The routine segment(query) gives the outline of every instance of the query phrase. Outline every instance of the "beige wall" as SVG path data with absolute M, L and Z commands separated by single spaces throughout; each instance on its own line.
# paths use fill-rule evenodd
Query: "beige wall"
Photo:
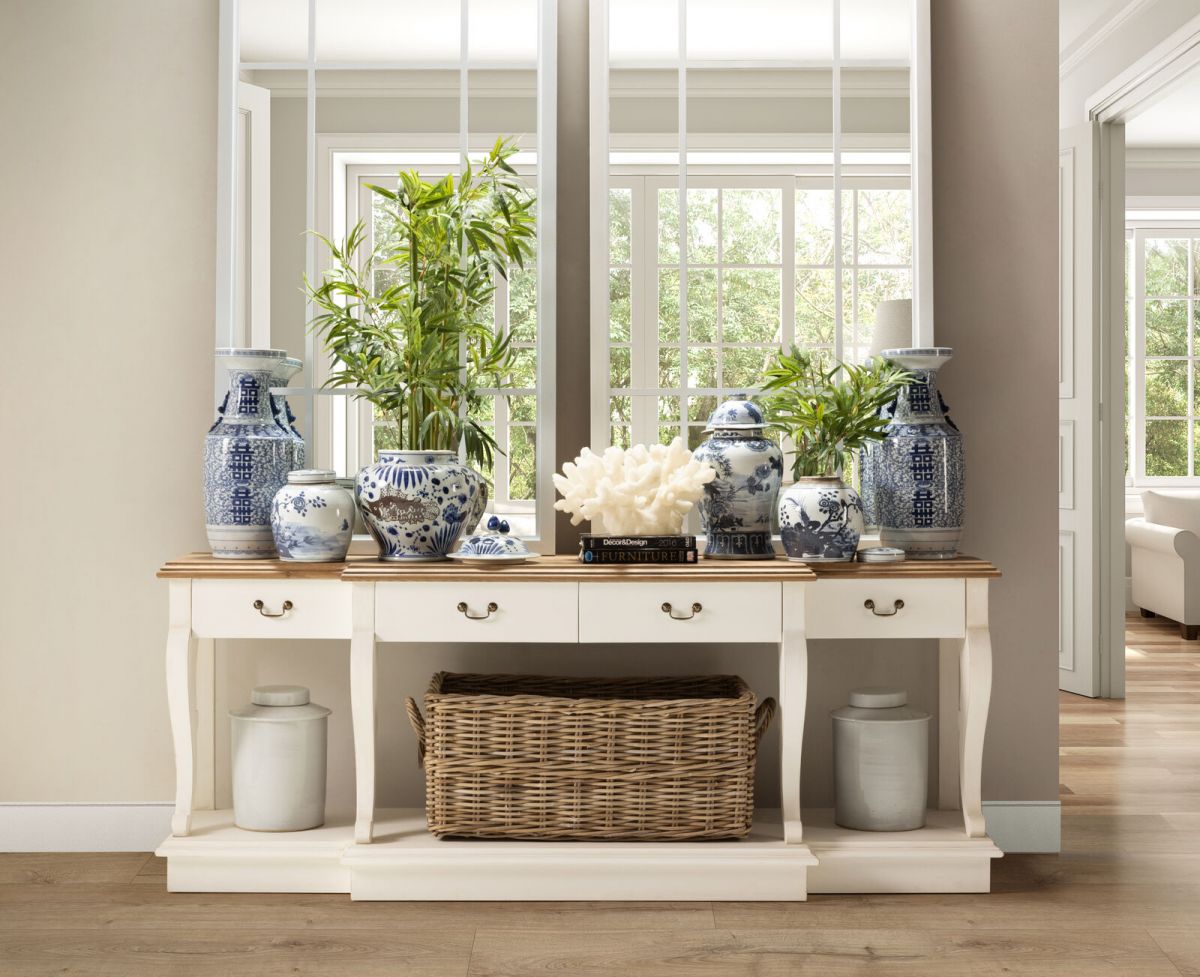
M 5 154 L 0 200 L 2 258 L 24 276 L 5 301 L 1 439 L 11 461 L 4 497 L 20 516 L 6 518 L 7 552 L 0 589 L 0 800 L 162 800 L 173 792 L 162 674 L 165 589 L 152 575 L 162 559 L 203 545 L 199 469 L 200 440 L 209 421 L 213 302 L 216 13 L 214 1 L 4 4 L 0 37 L 13 38 L 0 62 L 0 102 L 8 139 L 29 151 Z M 934 0 L 937 337 L 959 349 L 945 376 L 946 393 L 967 439 L 970 469 L 968 547 L 1005 568 L 995 598 L 996 691 L 988 738 L 985 798 L 1052 799 L 1056 794 L 1054 506 L 1054 374 L 1055 24 L 1047 4 L 1021 0 L 1019 10 L 981 0 Z M 407 650 L 391 647 L 382 666 L 381 798 L 385 802 L 417 802 L 422 786 L 400 707 L 403 695 L 419 694 L 436 667 L 503 667 L 573 671 L 731 670 L 743 674 L 762 695 L 775 691 L 775 665 L 768 647 L 604 651 L 597 648 Z M 301 681 L 336 711 L 331 728 L 331 801 L 347 808 L 352 789 L 344 645 L 311 641 L 292 646 L 224 643 L 218 656 L 220 707 L 244 701 L 253 683 Z M 923 643 L 886 648 L 828 644 L 815 646 L 804 788 L 813 803 L 828 802 L 828 713 L 854 684 L 903 681 L 917 704 L 932 708 L 936 693 L 933 649 Z M 560 222 L 561 263 L 577 293 L 587 226 Z M 586 351 L 585 305 L 560 306 L 560 347 Z M 759 788 L 764 799 L 776 794 L 777 737 L 768 737 Z M 586 429 L 586 405 L 559 411 L 560 429 Z M 583 107 L 564 98 L 563 112 Z

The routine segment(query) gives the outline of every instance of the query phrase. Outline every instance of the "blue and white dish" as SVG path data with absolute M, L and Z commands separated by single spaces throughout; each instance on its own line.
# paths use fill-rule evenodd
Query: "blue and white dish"
M 355 494 L 364 523 L 379 547 L 381 560 L 398 562 L 444 560 L 463 534 L 472 532 L 482 515 L 487 502 L 486 483 L 479 474 L 459 460 L 453 451 L 386 451 L 379 452 L 379 461 L 360 470 L 356 479 Z
M 275 495 L 272 505 L 271 526 L 277 552 L 281 560 L 300 562 L 338 562 L 345 559 L 353 536 L 355 513 L 354 495 L 335 483 L 335 472 L 327 470 L 299 470 L 288 473 L 288 483 Z
M 487 524 L 489 531 L 471 534 L 463 539 L 457 551 L 448 555 L 452 559 L 469 564 L 486 565 L 499 565 L 523 562 L 538 558 L 539 554 L 531 552 L 523 539 L 508 535 L 509 527 L 508 522 L 492 515 Z

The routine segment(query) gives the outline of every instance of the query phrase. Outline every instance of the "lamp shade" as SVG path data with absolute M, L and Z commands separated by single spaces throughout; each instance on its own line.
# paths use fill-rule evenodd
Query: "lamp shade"
M 893 299 L 879 302 L 876 308 L 876 320 L 870 349 L 871 355 L 879 355 L 883 350 L 893 348 L 909 348 L 913 345 L 912 326 L 912 299 Z

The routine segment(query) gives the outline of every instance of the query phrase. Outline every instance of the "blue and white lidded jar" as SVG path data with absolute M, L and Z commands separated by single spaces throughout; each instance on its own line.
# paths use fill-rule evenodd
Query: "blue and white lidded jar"
M 379 461 L 360 470 L 356 479 L 355 494 L 364 523 L 379 547 L 381 559 L 387 561 L 420 561 L 445 560 L 462 535 L 471 533 L 483 514 L 487 501 L 487 482 L 452 451 L 383 450 L 379 454 Z
M 760 407 L 749 399 L 740 397 L 721 403 L 711 416 L 706 431 L 712 436 L 695 449 L 694 458 L 708 462 L 717 472 L 717 477 L 704 486 L 704 495 L 698 505 L 706 542 L 704 557 L 709 558 L 750 560 L 774 558 L 772 531 L 776 502 L 783 477 L 783 455 L 779 445 L 764 436 L 766 422 Z
M 274 497 L 271 514 L 271 526 L 277 552 L 281 560 L 301 562 L 337 562 L 345 559 L 353 536 L 355 513 L 354 494 L 335 483 L 335 472 L 328 470 L 298 470 L 289 472 L 287 482 Z
M 887 349 L 881 355 L 911 372 L 915 378 L 899 394 L 883 441 L 873 451 L 873 473 L 882 545 L 903 549 L 910 559 L 951 559 L 957 555 L 964 525 L 965 463 L 962 436 L 952 420 L 936 386 L 937 371 L 951 359 L 953 350 L 946 347 Z
M 277 370 L 287 356 L 281 349 L 217 349 L 217 365 L 228 373 L 228 389 L 217 420 L 206 435 L 204 453 L 204 496 L 207 537 L 214 556 L 233 559 L 268 558 L 276 555 L 270 521 L 271 503 L 277 491 L 286 482 L 294 457 L 294 437 L 277 422 L 270 388 Z

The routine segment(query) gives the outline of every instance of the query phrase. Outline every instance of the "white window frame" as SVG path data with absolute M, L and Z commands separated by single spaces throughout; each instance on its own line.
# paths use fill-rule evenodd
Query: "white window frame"
M 686 355 L 680 357 L 681 384 L 669 389 L 658 384 L 658 349 L 676 343 L 658 343 L 658 286 L 661 263 L 658 257 L 658 191 L 677 188 L 676 177 L 669 175 L 670 166 L 615 165 L 607 189 L 629 189 L 631 200 L 630 262 L 608 264 L 608 271 L 626 266 L 630 270 L 631 316 L 630 328 L 631 372 L 629 388 L 611 387 L 610 350 L 607 324 L 601 337 L 606 347 L 593 355 L 591 380 L 594 399 L 591 434 L 593 444 L 610 444 L 610 402 L 613 397 L 631 397 L 631 443 L 656 443 L 659 438 L 658 397 L 681 397 L 678 422 L 686 438 L 686 428 L 701 423 L 687 418 L 684 398 L 709 396 L 718 398 L 737 392 L 756 393 L 754 386 L 728 384 L 722 375 L 717 387 L 690 387 L 686 378 Z M 718 344 L 721 348 L 790 346 L 795 338 L 795 288 L 797 271 L 820 270 L 852 277 L 851 293 L 846 297 L 846 328 L 835 332 L 832 354 L 841 359 L 859 319 L 855 313 L 858 270 L 892 270 L 913 273 L 913 264 L 860 264 L 856 249 L 849 262 L 841 261 L 836 246 L 831 265 L 796 264 L 795 199 L 797 189 L 831 190 L 828 169 L 812 166 L 802 171 L 760 166 L 750 173 L 732 166 L 718 167 L 690 167 L 689 190 L 777 189 L 781 193 L 780 261 L 757 265 L 724 263 L 719 238 L 717 263 L 687 261 L 687 270 L 715 268 L 719 284 L 723 270 L 760 267 L 780 270 L 780 343 Z M 842 181 L 842 192 L 877 189 L 910 189 L 906 166 L 855 167 Z M 697 347 L 681 336 L 679 345 L 689 350 Z M 718 283 L 717 302 L 720 310 L 721 294 Z M 856 233 L 857 206 L 853 214 Z
M 536 63 L 497 63 L 469 57 L 470 0 L 460 0 L 460 33 L 457 59 L 419 62 L 322 62 L 317 59 L 317 0 L 307 0 L 307 53 L 302 61 L 241 63 L 238 33 L 240 0 L 219 0 L 217 240 L 215 345 L 268 344 L 270 329 L 251 328 L 252 337 L 238 335 L 239 259 L 238 233 L 245 223 L 239 216 L 238 181 L 239 84 L 242 70 L 300 73 L 304 79 L 303 97 L 306 101 L 306 227 L 329 233 L 345 216 L 344 193 L 338 194 L 334 181 L 350 156 L 336 161 L 330 147 L 316 129 L 317 70 L 353 71 L 451 70 L 458 73 L 458 130 L 449 134 L 405 134 L 401 145 L 416 147 L 432 138 L 439 146 L 457 146 L 456 159 L 468 152 L 468 73 L 474 69 L 536 71 L 537 111 L 536 141 L 538 218 L 537 251 L 537 357 L 536 534 L 528 538 L 532 550 L 549 554 L 554 548 L 553 484 L 556 400 L 555 383 L 557 62 L 557 0 L 538 0 Z M 335 453 L 333 404 L 340 401 L 344 409 L 351 392 L 321 387 L 329 372 L 328 358 L 310 331 L 306 340 L 304 371 L 287 391 L 308 440 L 310 463 L 329 467 Z M 316 242 L 309 236 L 303 272 L 314 282 L 321 273 Z M 381 140 L 395 149 L 395 137 L 374 135 L 348 138 L 365 150 L 379 149 Z M 309 301 L 305 313 L 310 320 L 315 312 Z M 362 438 L 361 424 L 352 436 Z M 268 270 L 252 267 L 255 276 Z
M 1145 473 L 1145 426 L 1147 421 L 1161 418 L 1146 415 L 1145 382 L 1147 358 L 1145 351 L 1145 310 L 1147 298 L 1145 280 L 1145 243 L 1147 239 L 1168 238 L 1189 238 L 1200 242 L 1200 208 L 1193 215 L 1150 209 L 1143 205 L 1139 207 L 1130 206 L 1126 222 L 1126 235 L 1131 242 L 1129 304 L 1129 446 L 1130 452 L 1127 485 L 1134 487 L 1179 487 L 1200 485 L 1200 475 L 1174 476 L 1150 476 Z M 1191 295 L 1149 297 L 1188 302 L 1188 352 L 1186 356 L 1152 358 L 1190 362 L 1187 417 L 1161 419 L 1186 420 L 1189 471 L 1196 471 L 1197 455 L 1194 430 L 1200 423 L 1200 413 L 1196 409 L 1196 372 L 1200 367 L 1200 341 L 1191 327 L 1200 308 L 1200 270 L 1193 247 L 1189 252 Z
M 680 189 L 680 342 L 687 343 L 686 270 L 684 213 L 689 176 L 702 181 L 708 164 L 725 163 L 745 172 L 745 167 L 722 159 L 721 149 L 753 150 L 753 136 L 703 136 L 703 146 L 687 128 L 687 69 L 714 66 L 686 58 L 687 0 L 676 0 L 678 19 L 677 56 L 669 66 L 677 72 L 676 96 L 679 118 L 675 133 L 635 138 L 630 146 L 614 144 L 609 125 L 610 90 L 609 0 L 592 0 L 590 7 L 590 177 L 591 327 L 591 434 L 594 447 L 609 444 L 609 187 L 620 185 L 621 165 L 632 157 L 626 150 L 653 146 L 656 151 L 647 155 L 647 167 L 666 166 Z M 910 0 L 912 31 L 908 62 L 910 118 L 907 145 L 903 147 L 912 197 L 913 343 L 922 346 L 934 344 L 932 234 L 930 0 Z M 834 227 L 835 343 L 840 346 L 844 320 L 841 289 L 844 269 L 841 242 L 842 192 L 848 163 L 863 164 L 871 151 L 898 147 L 856 144 L 841 133 L 841 69 L 855 64 L 840 57 L 841 1 L 831 0 L 833 29 L 831 65 L 833 118 L 831 146 L 805 146 L 805 136 L 796 136 L 780 151 L 781 140 L 773 136 L 762 159 L 790 156 L 792 165 L 801 166 L 828 158 L 831 171 L 827 184 L 834 196 Z M 795 290 L 785 287 L 796 266 L 784 261 L 784 308 L 792 307 Z M 635 311 L 648 297 L 630 294 Z M 630 391 L 639 390 L 637 376 L 633 376 Z M 681 383 L 685 380 L 686 362 L 681 363 Z M 740 61 L 728 67 L 755 67 Z M 642 394 L 651 394 L 655 388 L 641 387 Z M 770 166 L 753 168 L 760 175 Z M 657 408 L 654 404 L 655 431 L 657 435 Z M 708 173 L 721 173 L 721 164 Z M 784 241 L 789 233 L 785 216 Z M 670 154 L 661 150 L 674 145 Z

